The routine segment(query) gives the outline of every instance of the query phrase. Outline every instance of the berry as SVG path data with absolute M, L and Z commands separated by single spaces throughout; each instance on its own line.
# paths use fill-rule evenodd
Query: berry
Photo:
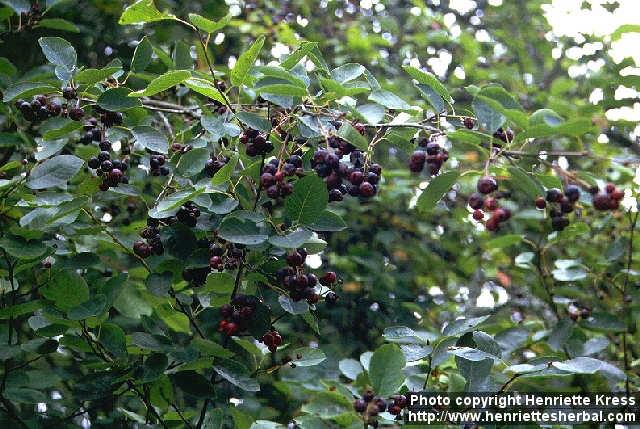
M 542 210 L 546 208 L 546 201 L 544 197 L 538 197 L 537 199 L 536 197 L 535 204 L 536 208 Z
M 563 197 L 563 194 L 560 190 L 556 188 L 552 188 L 547 191 L 546 196 L 546 201 L 551 202 L 560 203 Z
M 338 295 L 336 293 L 332 292 L 328 292 L 325 296 L 325 302 L 327 305 L 332 306 L 336 304 L 338 299 Z
M 498 200 L 492 197 L 487 197 L 484 202 L 484 206 L 487 210 L 492 211 L 497 209 L 498 207 Z
M 498 187 L 496 180 L 490 176 L 483 176 L 477 183 L 477 189 L 479 193 L 484 194 L 488 194 L 496 190 Z
M 574 185 L 570 185 L 565 188 L 565 194 L 569 201 L 573 203 L 579 200 L 580 196 L 580 188 Z
M 469 117 L 465 117 L 463 121 L 464 126 L 468 129 L 473 129 L 475 125 L 475 121 L 471 118 Z
M 473 193 L 469 198 L 468 203 L 471 208 L 476 210 L 482 208 L 484 205 L 484 198 L 482 194 L 478 193 Z
M 328 286 L 334 284 L 337 280 L 337 276 L 335 272 L 331 271 L 325 273 L 321 278 L 320 276 L 320 283 L 325 286 Z
M 551 221 L 552 223 L 552 229 L 556 231 L 561 231 L 569 225 L 569 220 L 566 218 L 559 216 L 561 217 L 552 217 Z
M 374 195 L 376 190 L 375 187 L 371 183 L 367 182 L 362 182 L 359 187 L 359 192 L 361 196 L 366 197 L 370 197 Z
M 359 413 L 363 413 L 366 409 L 367 407 L 367 403 L 362 399 L 357 399 L 356 401 L 355 399 L 353 406 L 354 406 L 354 410 Z
M 484 217 L 484 212 L 481 210 L 475 210 L 473 213 L 473 219 L 474 219 L 478 221 L 482 220 Z
M 608 194 L 610 194 L 616 191 L 616 187 L 614 184 L 610 183 L 608 183 L 605 187 L 605 192 Z
M 375 396 L 373 391 L 369 390 L 368 390 L 363 394 L 363 398 L 362 399 L 367 403 L 372 401 L 374 397 Z
M 136 241 L 133 246 L 133 250 L 135 254 L 142 258 L 146 258 L 150 256 L 152 252 L 151 253 L 151 249 L 149 245 L 143 241 Z
M 80 121 L 84 116 L 84 112 L 81 108 L 77 107 L 70 109 L 68 113 L 70 119 L 71 119 L 75 121 Z
M 65 99 L 70 100 L 75 99 L 77 95 L 76 91 L 73 87 L 67 86 L 68 87 L 64 87 L 62 91 L 62 94 Z

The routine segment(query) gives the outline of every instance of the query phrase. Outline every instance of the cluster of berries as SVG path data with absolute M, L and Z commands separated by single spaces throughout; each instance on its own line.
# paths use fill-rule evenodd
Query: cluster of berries
M 285 197 L 293 192 L 293 185 L 291 181 L 285 181 L 286 177 L 302 176 L 304 174 L 302 158 L 298 155 L 292 155 L 283 163 L 281 169 L 279 159 L 271 159 L 263 168 L 261 174 L 260 181 L 262 188 L 266 189 L 266 192 L 269 198 L 274 199 L 281 197 Z
M 151 154 L 149 162 L 150 172 L 152 176 L 161 176 L 159 175 L 165 176 L 169 175 L 170 171 L 169 167 L 165 165 L 166 161 L 165 156 L 161 154 Z
M 206 161 L 204 170 L 206 175 L 209 177 L 212 177 L 229 162 L 229 158 L 221 155 L 216 156 L 215 158 L 212 154 L 212 157 Z
M 406 408 L 408 404 L 408 400 L 406 396 L 402 395 L 394 395 L 390 397 L 388 409 L 389 413 L 393 415 L 399 415 L 402 411 L 402 409 Z
M 210 257 L 209 261 L 209 265 L 212 270 L 222 271 L 225 269 L 232 270 L 237 268 L 244 255 L 243 248 L 236 244 L 229 243 L 219 238 L 217 242 L 212 242 L 209 246 L 209 253 Z
M 496 138 L 506 143 L 508 143 L 512 142 L 514 138 L 514 134 L 512 130 L 509 128 L 506 129 L 500 128 L 492 135 Z
M 111 187 L 117 187 L 120 183 L 127 184 L 128 182 L 128 177 L 123 173 L 129 168 L 125 160 L 111 160 L 110 153 L 106 150 L 102 150 L 97 157 L 91 157 L 88 161 L 89 168 L 95 169 L 97 175 L 102 177 L 102 182 L 100 185 L 100 191 L 106 191 Z
M 256 308 L 258 300 L 255 296 L 239 295 L 233 298 L 230 304 L 225 304 L 219 309 L 223 319 L 219 323 L 218 331 L 225 333 L 227 336 L 231 336 L 239 332 L 246 330 L 249 325 Z
M 98 121 L 95 117 L 91 117 L 86 120 L 83 126 L 85 133 L 80 137 L 79 142 L 82 144 L 87 145 L 93 142 L 102 142 L 103 138 L 103 134 L 102 130 L 98 126 Z M 100 149 L 103 150 L 111 150 L 111 146 L 110 143 L 108 149 Z
M 621 189 L 620 191 L 614 184 L 610 183 L 605 186 L 605 192 L 600 192 L 598 188 L 594 188 L 592 191 L 593 195 L 593 205 L 595 209 L 601 211 L 614 210 L 618 209 L 620 201 L 624 198 L 624 193 Z
M 377 193 L 377 188 L 382 172 L 382 167 L 378 164 L 372 164 L 366 167 L 363 153 L 358 150 L 354 150 L 349 153 L 349 157 L 350 165 L 342 161 L 335 151 L 332 152 L 325 149 L 318 149 L 314 154 L 311 160 L 311 165 L 319 176 L 323 178 L 329 191 L 329 201 L 343 201 L 344 195 L 348 194 L 354 197 L 370 198 Z
M 67 116 L 68 112 L 67 113 L 66 105 L 62 105 L 54 100 L 50 100 L 44 95 L 36 95 L 31 102 L 23 100 L 19 100 L 16 102 L 16 106 L 26 120 L 31 122 L 42 121 L 52 117 L 63 116 Z
M 140 236 L 146 241 L 140 240 L 134 241 L 133 250 L 135 254 L 142 258 L 147 258 L 153 254 L 158 255 L 162 255 L 164 252 L 164 248 L 161 240 L 159 227 L 161 222 L 157 219 L 149 218 L 147 220 L 147 226 L 140 231 Z
M 420 138 L 418 141 L 418 145 L 422 148 L 414 151 L 410 158 L 409 167 L 410 171 L 416 173 L 422 172 L 426 164 L 427 167 L 427 174 L 430 176 L 438 175 L 442 166 L 448 159 L 448 152 L 436 142 L 437 136 L 433 136 Z
M 278 270 L 275 275 L 279 281 L 289 293 L 290 298 L 294 301 L 306 300 L 310 304 L 315 304 L 320 300 L 320 296 L 316 291 L 316 287 L 319 283 L 327 287 L 335 284 L 337 280 L 337 276 L 335 272 L 327 272 L 319 279 L 314 273 L 304 273 L 304 263 L 308 254 L 305 249 L 300 248 L 286 255 L 287 266 Z M 337 301 L 338 297 L 334 292 L 330 291 L 325 296 L 325 301 L 329 304 L 333 304 Z
M 283 341 L 281 336 L 279 332 L 275 330 L 271 330 L 265 333 L 261 339 L 261 342 L 265 344 L 271 353 L 276 353 L 277 347 L 281 345 Z
M 468 200 L 468 204 L 474 211 L 472 216 L 477 221 L 482 221 L 485 216 L 485 211 L 491 211 L 491 216 L 485 223 L 485 228 L 489 231 L 496 231 L 500 228 L 500 223 L 507 221 L 511 216 L 511 211 L 507 208 L 501 208 L 499 205 L 499 199 L 506 194 L 496 192 L 498 188 L 497 180 L 490 176 L 485 176 L 477 181 L 477 192 L 471 194 Z M 488 195 L 495 192 L 493 196 Z
M 348 155 L 357 149 L 351 144 L 338 136 L 332 135 L 327 139 L 329 147 L 334 148 L 334 154 L 339 157 L 346 155 Z
M 180 207 L 176 214 L 176 219 L 180 222 L 187 226 L 191 227 L 195 227 L 197 223 L 197 220 L 201 213 L 199 209 L 196 204 L 191 201 L 187 201 Z
M 580 199 L 580 189 L 574 185 L 570 185 L 565 188 L 564 193 L 558 189 L 554 188 L 547 190 L 545 197 L 538 197 L 535 201 L 536 208 L 543 210 L 547 207 L 548 203 L 552 205 L 550 209 L 551 225 L 553 230 L 558 231 L 562 231 L 569 225 L 569 221 L 564 215 L 568 214 L 574 211 L 575 203 Z
M 362 398 L 356 399 L 353 404 L 354 410 L 358 413 L 362 414 L 367 424 L 377 428 L 378 421 L 375 418 L 378 414 L 388 410 L 389 405 L 383 398 L 375 396 L 375 392 L 368 390 L 363 394 Z M 398 411 L 398 415 L 401 411 L 401 407 Z M 405 397 L 404 402 L 406 407 L 406 399 Z M 394 406 L 396 406 L 395 401 L 394 400 Z
M 249 156 L 254 157 L 260 155 L 265 155 L 271 152 L 274 148 L 273 144 L 268 139 L 268 135 L 264 134 L 257 130 L 249 128 L 239 135 L 239 141 L 245 146 L 246 154 Z

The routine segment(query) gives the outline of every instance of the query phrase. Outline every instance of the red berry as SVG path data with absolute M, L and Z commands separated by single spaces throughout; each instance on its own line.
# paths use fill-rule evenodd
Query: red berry
M 608 183 L 605 188 L 605 190 L 607 194 L 611 194 L 616 191 L 616 187 L 614 184 L 610 183 Z
M 473 212 L 473 219 L 477 220 L 478 221 L 482 220 L 484 217 L 484 213 L 483 211 L 478 209 Z
M 329 271 L 324 274 L 320 279 L 320 283 L 323 285 L 327 286 L 333 284 L 337 281 L 337 276 L 335 272 Z
M 480 179 L 477 183 L 477 191 L 483 194 L 488 194 L 496 190 L 498 187 L 496 180 L 490 176 L 485 176 Z
M 484 206 L 487 210 L 492 211 L 497 209 L 498 207 L 498 202 L 495 198 L 491 197 L 487 197 L 484 202 Z
M 546 200 L 542 197 L 538 197 L 537 199 L 536 197 L 535 204 L 536 208 L 542 210 L 546 208 Z

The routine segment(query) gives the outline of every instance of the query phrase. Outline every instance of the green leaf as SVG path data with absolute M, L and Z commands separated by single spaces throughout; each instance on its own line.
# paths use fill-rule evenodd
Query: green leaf
M 474 318 L 468 318 L 458 319 L 448 324 L 443 330 L 443 335 L 448 336 L 453 336 L 460 335 L 472 331 L 475 327 L 479 325 L 486 320 L 490 316 L 482 316 Z
M 43 37 L 38 40 L 43 53 L 49 62 L 57 66 L 63 67 L 72 71 L 76 64 L 77 59 L 77 55 L 75 50 L 71 44 L 65 40 L 59 37 Z
M 154 310 L 156 315 L 171 329 L 176 332 L 189 333 L 190 331 L 190 323 L 188 317 L 184 314 L 175 310 L 167 303 L 165 303 L 156 307 Z
M 8 254 L 16 258 L 28 260 L 42 258 L 47 252 L 47 247 L 42 243 L 36 240 L 27 241 L 20 237 L 15 237 L 5 236 L 0 239 L 0 247 Z
M 129 97 L 131 90 L 125 87 L 118 87 L 116 88 L 109 88 L 100 95 L 97 101 L 97 104 L 104 109 L 110 111 L 115 111 L 119 112 L 133 108 L 143 106 L 139 99 Z
M 43 19 L 38 22 L 37 26 L 56 30 L 65 31 L 76 33 L 80 32 L 79 28 L 73 23 L 63 19 L 57 18 L 51 18 L 47 19 Z
M 385 397 L 397 393 L 400 388 L 404 383 L 405 377 L 403 372 L 406 362 L 404 355 L 399 347 L 394 344 L 386 344 L 381 346 L 374 352 L 369 364 L 369 377 L 372 387 L 376 394 Z
M 480 127 L 490 133 L 493 133 L 501 127 L 504 123 L 506 118 L 486 101 L 486 99 L 475 97 L 472 103 L 473 109 L 479 122 Z
M 116 356 L 120 357 L 126 355 L 126 344 L 125 333 L 118 325 L 111 323 L 105 323 L 101 325 L 100 332 L 100 341 L 105 347 L 105 348 Z
M 42 308 L 43 304 L 42 300 L 35 300 L 7 307 L 0 310 L 0 320 L 18 317 L 28 313 L 32 313 Z
M 175 16 L 163 13 L 158 10 L 154 4 L 153 0 L 138 0 L 138 1 L 127 7 L 123 12 L 119 20 L 119 24 L 122 25 L 139 24 L 164 20 L 169 19 L 175 19 Z
M 337 134 L 343 139 L 350 143 L 357 148 L 366 151 L 368 148 L 369 143 L 365 137 L 357 131 L 354 127 L 347 123 L 343 123 L 340 127 Z
M 89 297 L 89 290 L 84 278 L 79 275 L 74 271 L 67 270 L 56 271 L 48 283 L 39 290 L 45 298 L 54 302 L 57 307 L 66 311 L 75 307 L 86 301 Z
M 189 18 L 190 22 L 200 30 L 209 33 L 209 34 L 214 33 L 220 30 L 226 26 L 231 22 L 232 17 L 233 16 L 229 14 L 217 21 L 210 20 L 199 15 L 194 13 L 189 13 Z
M 360 362 L 354 359 L 343 359 L 339 361 L 339 368 L 341 373 L 346 377 L 354 381 L 364 370 Z
M 297 181 L 294 186 L 294 191 L 285 201 L 285 211 L 288 217 L 296 224 L 308 225 L 316 221 L 322 214 L 328 203 L 328 195 L 325 183 L 322 179 L 315 175 L 313 176 L 307 176 Z
M 313 234 L 311 231 L 304 229 L 297 229 L 297 230 L 283 236 L 273 236 L 269 238 L 269 243 L 277 247 L 288 249 L 293 249 L 301 247 Z
M 267 240 L 268 236 L 262 233 L 255 223 L 250 220 L 246 220 L 235 216 L 227 216 L 222 222 L 219 229 L 219 236 L 224 239 L 234 243 L 249 245 L 256 245 L 262 243 Z
M 99 295 L 94 296 L 89 300 L 82 303 L 70 309 L 67 313 L 68 318 L 72 320 L 82 320 L 94 316 L 98 315 L 104 311 L 107 303 L 106 296 L 101 294 L 97 294 Z
M 211 134 L 214 141 L 226 136 L 234 137 L 240 135 L 241 129 L 237 125 L 229 122 L 225 122 L 224 117 L 219 115 L 204 115 L 201 119 L 201 123 L 203 127 Z
M 67 181 L 73 177 L 80 169 L 84 163 L 81 159 L 73 155 L 58 155 L 39 164 L 32 169 L 27 185 L 29 188 L 38 190 L 53 187 L 66 188 Z
M 195 148 L 181 155 L 181 156 L 176 166 L 176 173 L 184 177 L 191 177 L 201 172 L 204 167 L 206 162 L 210 157 L 210 151 L 206 148 Z
M 317 348 L 304 347 L 293 350 L 291 353 L 294 358 L 292 362 L 297 366 L 303 367 L 314 366 L 319 364 L 326 360 L 326 356 L 324 352 Z
M 211 185 L 218 186 L 230 180 L 238 162 L 239 158 L 238 154 L 234 152 L 230 157 L 228 162 L 219 170 L 216 172 L 211 180 Z
M 74 79 L 79 84 L 93 85 L 94 84 L 103 81 L 114 74 L 120 71 L 122 67 L 117 67 L 106 67 L 102 69 L 85 69 L 77 73 Z
M 353 63 L 348 63 L 331 70 L 331 75 L 334 80 L 342 84 L 353 80 L 357 78 L 363 74 L 365 70 L 365 67 L 359 64 Z
M 9 86 L 3 93 L 3 102 L 9 102 L 17 98 L 24 98 L 43 93 L 48 93 L 58 90 L 49 84 L 36 82 L 25 82 L 23 83 L 19 83 Z
M 408 110 L 412 107 L 402 99 L 396 95 L 389 91 L 383 90 L 376 90 L 369 95 L 368 99 L 388 108 L 388 109 L 401 110 Z
M 173 375 L 173 380 L 177 387 L 191 395 L 200 398 L 207 398 L 214 395 L 214 388 L 208 379 L 194 371 L 182 371 Z
M 266 85 L 255 88 L 255 91 L 260 94 L 270 94 L 284 96 L 297 96 L 302 97 L 307 95 L 306 89 L 295 85 L 287 84 L 269 84 L 271 85 Z
M 516 166 L 509 166 L 508 170 L 512 178 L 511 182 L 512 186 L 519 189 L 529 196 L 532 201 L 539 196 L 544 195 L 544 191 L 541 185 L 535 177 Z
M 281 66 L 289 71 L 291 69 L 299 63 L 301 59 L 311 52 L 311 51 L 318 46 L 317 42 L 302 42 L 300 46 L 286 58 L 281 62 Z
M 594 374 L 599 371 L 602 367 L 603 362 L 597 359 L 586 357 L 578 357 L 573 359 L 561 362 L 553 362 L 552 366 L 562 371 L 567 372 L 574 374 Z
M 455 348 L 449 349 L 449 353 L 466 360 L 474 362 L 481 361 L 486 360 L 484 359 L 500 360 L 500 357 L 484 351 L 473 348 L 467 347 L 457 347 Z
M 145 35 L 141 40 L 136 47 L 131 63 L 131 71 L 138 73 L 143 72 L 151 62 L 152 58 L 153 50 L 153 46 L 149 40 Z
M 249 72 L 256 60 L 263 46 L 265 38 L 264 36 L 260 36 L 252 45 L 249 49 L 241 54 L 230 74 L 231 82 L 234 86 L 240 86 L 248 82 L 249 76 Z
M 315 231 L 341 231 L 347 228 L 346 222 L 337 214 L 329 210 L 324 210 L 316 220 L 310 224 L 309 223 L 309 228 Z
M 153 152 L 167 154 L 169 145 L 168 141 L 165 135 L 161 133 L 154 128 L 149 126 L 140 126 L 132 128 L 132 132 L 135 139 L 144 147 Z
M 131 97 L 136 97 L 151 96 L 171 88 L 183 82 L 191 77 L 191 72 L 184 70 L 179 70 L 177 71 L 170 71 L 152 80 L 147 87 L 143 90 L 132 92 L 128 95 Z
M 500 236 L 490 240 L 486 244 L 487 248 L 493 249 L 494 248 L 503 248 L 518 244 L 522 242 L 524 237 L 518 234 L 505 234 L 507 235 Z
M 216 360 L 213 368 L 216 373 L 226 380 L 238 387 L 246 391 L 256 392 L 260 390 L 260 386 L 256 380 L 250 376 L 249 370 L 240 363 L 229 359 L 220 358 Z
M 432 74 L 411 66 L 403 66 L 403 69 L 414 79 L 420 84 L 425 85 L 430 88 L 436 93 L 445 101 L 450 104 L 454 101 L 453 100 L 445 86 Z
M 194 91 L 214 100 L 224 104 L 227 102 L 221 92 L 210 82 L 204 79 L 196 78 L 188 78 L 184 83 L 185 86 Z
M 416 206 L 420 211 L 431 211 L 456 182 L 459 176 L 459 172 L 454 170 L 443 173 L 433 178 L 432 179 L 425 190 L 419 195 Z
M 269 132 L 271 128 L 271 122 L 267 119 L 257 114 L 248 112 L 241 111 L 241 112 L 236 113 L 236 117 L 243 123 L 249 127 L 253 129 L 259 130 L 265 132 Z

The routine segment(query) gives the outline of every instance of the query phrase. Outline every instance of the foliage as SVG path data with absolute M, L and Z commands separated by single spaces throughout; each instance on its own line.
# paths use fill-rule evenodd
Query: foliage
M 451 12 L 449 5 L 404 7 L 395 1 L 378 2 L 389 11 L 324 4 L 325 12 L 342 19 L 317 19 L 316 2 L 290 2 L 275 11 L 270 3 L 246 6 L 240 15 L 219 2 L 88 2 L 86 9 L 58 1 L 41 7 L 10 0 L 1 8 L 4 42 L 1 48 L 0 217 L 1 358 L 0 423 L 7 427 L 111 427 L 148 424 L 160 427 L 361 427 L 368 424 L 399 425 L 406 391 L 636 391 L 640 344 L 634 312 L 638 306 L 637 238 L 637 144 L 632 140 L 634 123 L 607 120 L 606 110 L 626 105 L 611 92 L 618 84 L 638 88 L 637 76 L 620 75 L 631 59 L 616 63 L 603 52 L 600 72 L 577 83 L 565 76 L 574 59 L 552 60 L 550 44 L 537 28 L 547 27 L 538 1 L 492 6 L 479 2 L 491 43 L 480 43 L 472 15 Z M 405 59 L 425 49 L 454 54 L 445 74 Z M 602 102 L 586 103 L 593 88 L 605 88 Z M 447 13 L 459 19 L 457 32 L 444 22 Z M 614 41 L 637 28 L 623 27 L 611 37 Z M 493 56 L 496 43 L 507 53 Z M 378 411 L 379 398 L 392 400 Z

